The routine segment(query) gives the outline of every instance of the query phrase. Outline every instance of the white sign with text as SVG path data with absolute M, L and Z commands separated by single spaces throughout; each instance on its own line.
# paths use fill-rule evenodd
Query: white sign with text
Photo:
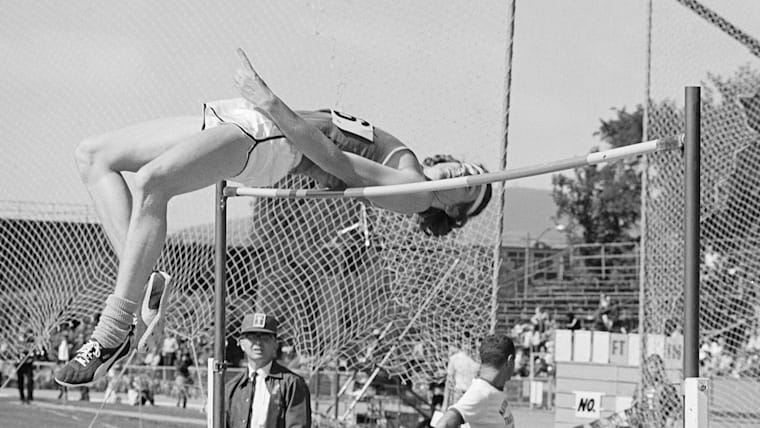
M 601 416 L 601 398 L 603 394 L 597 392 L 575 391 L 575 403 L 574 408 L 576 417 L 594 419 L 599 419 Z

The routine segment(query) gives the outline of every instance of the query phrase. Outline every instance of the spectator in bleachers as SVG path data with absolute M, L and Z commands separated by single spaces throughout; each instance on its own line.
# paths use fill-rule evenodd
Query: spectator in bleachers
M 547 372 L 549 377 L 554 377 L 555 373 L 554 368 L 554 351 L 552 346 L 552 349 L 547 349 L 547 353 L 545 355 L 544 361 L 546 362 L 547 366 Z
M 528 321 L 530 317 L 528 315 L 528 311 L 527 307 L 523 306 L 521 309 L 521 310 L 519 318 L 521 322 L 526 321 Z
M 736 378 L 760 378 L 760 339 L 756 325 L 737 348 L 733 349 L 727 345 L 726 335 L 731 335 L 729 331 L 724 330 L 710 340 L 702 341 L 699 351 L 699 356 L 701 372 L 710 376 L 728 376 Z M 746 325 L 745 321 L 740 320 L 736 323 Z
M 731 371 L 730 376 L 737 379 L 744 378 L 757 378 L 760 373 L 760 360 L 757 355 L 748 354 L 742 353 L 735 358 L 734 365 Z
M 479 364 L 465 351 L 456 347 L 451 347 L 449 359 L 447 366 L 447 381 L 451 386 L 450 399 L 447 403 L 455 402 L 460 398 L 469 387 L 479 368 Z
M 710 347 L 708 343 L 702 340 L 699 350 L 699 357 L 700 367 L 706 369 L 709 364 L 710 358 Z
M 192 384 L 192 380 L 189 369 L 193 364 L 193 362 L 189 352 L 185 351 L 181 355 L 176 364 L 175 379 L 175 385 L 177 389 L 177 401 L 176 406 L 179 407 L 186 408 L 189 384 Z
M 576 316 L 573 312 L 569 312 L 567 315 L 567 323 L 565 328 L 570 330 L 572 331 L 577 330 L 581 328 L 581 323 L 580 319 L 576 317 Z
M 714 373 L 720 372 L 721 361 L 723 358 L 725 338 L 718 337 L 711 341 L 709 346 L 710 366 L 710 370 Z
M 157 368 L 159 365 L 161 361 L 161 357 L 157 352 L 156 350 L 151 349 L 145 356 L 143 361 L 145 365 L 149 366 L 153 368 Z
M 525 378 L 530 377 L 530 354 L 528 349 L 522 348 L 524 349 L 520 349 L 516 352 L 515 363 L 515 373 L 518 377 Z
M 710 271 L 716 271 L 719 269 L 721 262 L 721 256 L 714 248 L 711 244 L 708 244 L 704 252 L 704 266 Z
M 546 361 L 543 355 L 538 355 L 534 358 L 533 367 L 534 367 L 533 372 L 534 377 L 548 377 L 550 370 Z
M 520 347 L 527 349 L 531 349 L 532 345 L 533 329 L 533 324 L 524 324 L 519 335 L 520 343 Z
M 515 323 L 510 332 L 510 336 L 514 338 L 517 345 L 519 348 L 522 344 L 522 336 L 524 328 L 524 324 L 519 323 Z
M 614 320 L 614 316 L 611 304 L 611 300 L 609 296 L 603 293 L 600 296 L 599 305 L 593 316 L 594 324 L 594 329 L 598 331 L 613 331 Z
M 760 354 L 760 324 L 756 324 L 753 328 L 749 336 L 745 345 L 746 351 L 751 354 Z
M 613 324 L 612 331 L 620 333 L 626 334 L 634 332 L 637 328 L 634 317 L 631 315 L 630 310 L 626 308 L 622 308 L 617 316 L 612 317 Z M 615 313 L 613 310 L 613 314 Z
M 546 330 L 546 324 L 548 320 L 549 316 L 547 311 L 542 310 L 541 306 L 537 306 L 533 315 L 530 321 L 533 326 L 533 330 L 541 333 Z
M 16 368 L 17 383 L 20 399 L 23 404 L 29 404 L 33 401 L 34 381 L 34 361 L 44 354 L 41 349 L 35 347 L 34 341 L 34 337 L 31 330 L 27 330 L 20 334 L 18 338 L 21 348 L 18 356 Z
M 161 365 L 166 366 L 174 366 L 176 358 L 176 354 L 179 349 L 179 344 L 176 337 L 172 335 L 166 335 L 163 341 L 161 352 Z
M 128 400 L 131 405 L 144 405 L 148 403 L 155 406 L 155 403 L 150 381 L 146 375 L 134 375 L 131 380 L 128 392 Z
M 300 356 L 296 351 L 294 346 L 289 344 L 285 344 L 280 347 L 277 359 L 278 363 L 287 368 L 291 370 L 298 370 L 302 368 L 302 362 Z
M 104 393 L 104 402 L 110 404 L 115 404 L 121 402 L 118 392 L 118 385 L 117 385 L 120 372 L 120 368 L 115 365 L 108 370 L 106 377 L 106 387 Z
M 57 346 L 57 356 L 56 360 L 58 365 L 61 366 L 65 364 L 69 361 L 70 357 L 70 353 L 72 346 L 68 339 L 68 333 L 69 333 L 67 328 L 63 328 L 60 333 L 59 338 L 59 342 Z M 58 385 L 59 391 L 58 399 L 66 401 L 68 400 L 68 388 L 62 385 Z
M 701 362 L 706 372 L 712 375 L 721 376 L 731 375 L 736 366 L 735 355 L 728 351 L 725 345 L 726 341 L 723 336 L 718 336 L 711 341 L 708 345 L 703 345 L 700 350 L 702 360 Z

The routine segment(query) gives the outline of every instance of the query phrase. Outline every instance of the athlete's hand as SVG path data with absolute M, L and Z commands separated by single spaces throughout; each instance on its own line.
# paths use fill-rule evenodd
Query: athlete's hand
M 237 70 L 234 80 L 237 88 L 241 96 L 251 103 L 256 107 L 266 108 L 267 105 L 276 99 L 276 97 L 252 66 L 245 53 L 241 48 L 237 48 L 237 52 L 240 58 L 243 67 Z

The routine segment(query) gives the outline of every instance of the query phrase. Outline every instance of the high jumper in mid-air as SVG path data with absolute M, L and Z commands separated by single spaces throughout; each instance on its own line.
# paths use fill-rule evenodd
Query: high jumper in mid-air
M 243 51 L 238 49 L 242 65 L 235 75 L 235 84 L 242 98 L 206 103 L 202 117 L 177 117 L 152 120 L 84 140 L 77 148 L 75 154 L 80 175 L 93 200 L 109 241 L 120 260 L 114 292 L 108 296 L 98 323 L 89 339 L 69 362 L 55 373 L 55 381 L 64 386 L 89 385 L 104 374 L 134 346 L 141 350 L 156 346 L 161 336 L 171 290 L 169 274 L 154 270 L 166 237 L 168 201 L 175 196 L 203 188 L 223 180 L 230 180 L 254 187 L 270 186 L 289 174 L 304 174 L 330 189 L 413 183 L 485 173 L 483 166 L 456 160 L 448 155 L 437 155 L 420 162 L 414 152 L 396 137 L 364 120 L 334 110 L 294 111 L 272 91 L 254 69 Z M 484 184 L 453 189 L 367 198 L 370 204 L 400 213 L 416 215 L 422 232 L 436 236 L 445 235 L 485 209 L 491 197 L 491 184 Z M 124 171 L 135 173 L 131 190 L 123 176 Z M 137 324 L 133 335 L 133 321 L 136 314 Z

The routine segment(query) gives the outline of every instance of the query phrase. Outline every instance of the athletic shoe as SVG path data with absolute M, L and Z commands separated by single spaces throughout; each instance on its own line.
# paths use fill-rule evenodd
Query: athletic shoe
M 139 317 L 136 324 L 137 334 L 137 350 L 140 352 L 146 352 L 150 349 L 157 349 L 160 341 L 162 337 L 165 324 L 165 312 L 170 302 L 172 290 L 171 276 L 164 272 L 158 271 L 152 273 L 146 286 Z
M 112 348 L 104 348 L 96 340 L 92 339 L 86 343 L 78 350 L 73 358 L 56 372 L 54 378 L 57 383 L 63 386 L 70 387 L 78 387 L 91 385 L 101 378 L 105 376 L 112 366 L 121 359 L 129 354 L 133 333 L 131 329 L 123 343 L 116 347 Z

